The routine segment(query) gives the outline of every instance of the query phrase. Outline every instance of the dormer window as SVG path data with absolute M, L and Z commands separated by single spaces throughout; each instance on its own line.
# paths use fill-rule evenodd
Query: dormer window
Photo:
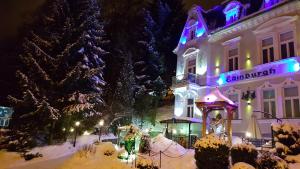
M 267 8 L 272 6 L 280 2 L 282 0 L 264 0 L 264 7 Z
M 225 13 L 226 20 L 226 24 L 229 24 L 238 20 L 240 15 L 240 11 L 241 11 L 240 9 L 242 6 L 240 2 L 236 1 L 233 1 L 229 3 L 223 11 L 224 15 Z

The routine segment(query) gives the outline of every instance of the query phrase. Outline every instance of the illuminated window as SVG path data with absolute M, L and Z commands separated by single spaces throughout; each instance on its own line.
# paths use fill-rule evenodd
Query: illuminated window
M 263 39 L 262 42 L 262 60 L 263 64 L 267 63 L 275 61 L 274 60 L 274 50 L 273 41 L 273 37 L 269 37 L 271 38 Z
M 196 74 L 196 59 L 192 59 L 194 60 L 189 60 L 187 64 L 187 69 L 188 73 L 195 74 Z
M 233 1 L 229 3 L 223 11 L 223 12 L 225 15 L 226 19 L 226 23 L 228 24 L 233 22 L 239 19 L 239 17 L 241 5 L 238 1 Z
M 193 118 L 194 116 L 194 100 L 192 99 L 187 99 L 187 117 L 189 117 Z
M 229 49 L 228 52 L 228 70 L 231 71 L 238 70 L 239 68 L 239 63 L 238 65 L 239 59 L 238 48 L 232 48 L 234 49 Z
M 235 93 L 237 94 L 232 94 L 228 95 L 228 98 L 236 104 L 234 105 L 239 105 L 239 94 Z M 233 115 L 233 119 L 239 119 L 239 115 L 238 108 L 234 113 Z
M 281 1 L 279 0 L 264 0 L 264 6 L 265 8 L 270 7 L 274 5 L 279 2 Z
M 290 87 L 288 88 L 284 88 L 284 103 L 285 117 L 287 118 L 300 117 L 300 111 L 299 98 L 298 87 Z
M 284 33 L 280 34 L 280 48 L 281 58 L 284 59 L 290 57 L 294 57 L 295 55 L 295 49 L 294 42 L 293 31 L 291 31 Z
M 263 118 L 271 118 L 276 117 L 276 113 L 275 96 L 275 90 L 271 89 L 269 90 L 263 90 L 263 111 L 266 112 L 265 114 L 264 115 L 263 113 Z M 266 113 L 267 113 L 268 113 L 267 115 Z

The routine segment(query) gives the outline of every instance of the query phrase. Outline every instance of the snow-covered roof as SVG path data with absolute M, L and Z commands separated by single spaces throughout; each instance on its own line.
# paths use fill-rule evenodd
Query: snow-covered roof
M 196 100 L 196 102 L 204 102 L 208 103 L 219 102 L 225 102 L 231 105 L 235 105 L 233 101 L 232 101 L 228 98 L 222 94 L 218 88 L 217 88 L 212 91 L 212 92 L 205 96 L 201 98 Z

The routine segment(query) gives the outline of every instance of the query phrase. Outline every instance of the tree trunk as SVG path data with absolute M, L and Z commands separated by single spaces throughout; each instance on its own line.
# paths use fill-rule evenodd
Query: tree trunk
M 53 135 L 56 123 L 55 119 L 51 124 L 51 129 L 50 130 L 48 143 L 50 146 L 53 142 Z

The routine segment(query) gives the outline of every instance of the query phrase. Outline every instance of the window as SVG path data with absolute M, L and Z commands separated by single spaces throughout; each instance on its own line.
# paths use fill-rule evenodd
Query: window
M 284 103 L 285 117 L 289 118 L 294 117 L 300 117 L 300 111 L 299 98 L 298 87 L 292 87 L 288 88 L 284 88 Z
M 189 60 L 188 63 L 187 67 L 188 73 L 195 74 L 196 74 L 196 59 L 192 59 L 194 60 Z
M 231 48 L 228 52 L 228 69 L 229 71 L 238 70 L 238 56 L 239 58 L 238 53 L 238 48 L 233 48 L 232 50 Z
M 193 118 L 194 114 L 194 100 L 192 99 L 188 99 L 187 102 L 187 117 L 189 117 Z
M 272 118 L 276 117 L 276 113 L 275 96 L 275 90 L 271 89 L 269 90 L 264 90 L 263 93 L 263 111 L 266 112 L 265 114 L 264 115 L 263 113 L 263 118 Z M 268 113 L 267 115 L 266 113 L 267 113 Z
M 280 50 L 281 58 L 284 59 L 290 57 L 294 57 L 295 55 L 295 49 L 294 44 L 293 31 L 291 31 L 284 33 L 280 34 Z
M 193 40 L 195 37 L 195 30 L 194 29 L 190 31 L 190 40 Z
M 228 95 L 228 98 L 232 101 L 237 105 L 239 105 L 239 95 L 237 94 L 232 94 Z M 233 115 L 233 119 L 239 119 L 239 114 L 238 110 L 236 110 Z
M 275 61 L 274 60 L 274 54 L 273 39 L 271 36 L 270 38 L 269 38 L 262 40 L 262 58 L 263 64 L 267 63 Z

